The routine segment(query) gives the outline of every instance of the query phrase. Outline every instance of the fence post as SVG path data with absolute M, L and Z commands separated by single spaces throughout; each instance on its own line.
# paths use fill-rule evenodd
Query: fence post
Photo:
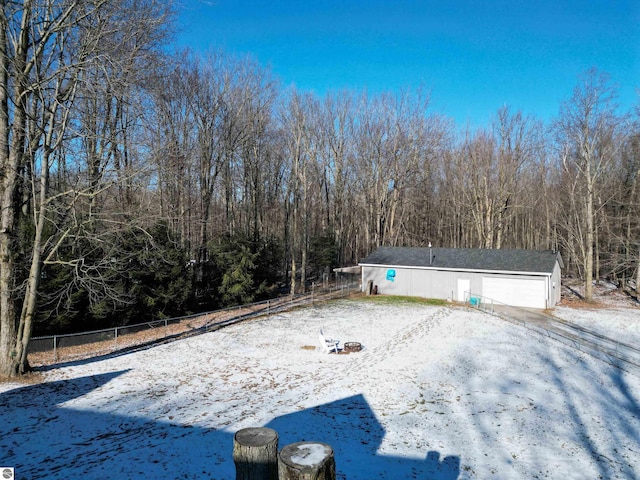
M 57 337 L 55 334 L 53 337 L 53 342 L 54 358 L 54 362 L 56 362 L 58 361 L 57 352 Z
M 278 448 L 278 435 L 276 431 L 272 429 L 263 427 L 257 428 L 246 428 L 238 431 L 234 436 L 233 458 L 236 469 L 236 480 L 278 480 L 277 452 Z
M 114 332 L 114 350 L 117 350 L 118 342 L 118 327 L 115 327 Z
M 312 442 L 299 442 L 285 446 L 280 452 L 278 456 L 278 476 L 279 480 L 305 480 L 309 479 L 318 480 L 336 480 L 335 463 L 333 449 L 328 444 Z

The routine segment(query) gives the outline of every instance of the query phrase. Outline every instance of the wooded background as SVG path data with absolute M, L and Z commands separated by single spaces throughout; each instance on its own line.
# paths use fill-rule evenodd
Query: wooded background
M 380 245 L 552 249 L 562 252 L 567 274 L 584 280 L 586 299 L 592 298 L 592 281 L 607 278 L 624 288 L 640 284 L 639 200 L 640 136 L 638 105 L 616 105 L 616 88 L 605 73 L 594 68 L 581 74 L 552 121 L 542 122 L 525 113 L 499 106 L 490 125 L 467 128 L 430 109 L 430 92 L 419 90 L 370 95 L 354 91 L 332 92 L 323 97 L 281 86 L 271 71 L 250 58 L 241 58 L 216 51 L 206 55 L 170 51 L 173 11 L 165 0 L 25 0 L 2 3 L 0 18 L 0 374 L 11 375 L 26 369 L 26 347 L 31 334 L 60 333 L 131 323 L 255 300 L 277 293 L 305 291 L 311 281 L 321 281 L 336 266 L 352 265 Z

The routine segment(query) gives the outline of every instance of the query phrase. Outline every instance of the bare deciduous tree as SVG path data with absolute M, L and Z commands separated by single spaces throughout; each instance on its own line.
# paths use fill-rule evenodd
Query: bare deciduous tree
M 47 0 L 31 0 L 2 5 L 0 13 L 0 63 L 2 70 L 0 85 L 0 174 L 2 183 L 0 245 L 0 375 L 11 376 L 23 373 L 27 368 L 27 348 L 31 335 L 42 266 L 55 261 L 56 252 L 77 227 L 76 239 L 85 226 L 76 216 L 80 198 L 89 199 L 89 205 L 101 189 L 96 185 L 82 181 L 79 174 L 75 185 L 66 182 L 66 189 L 50 191 L 50 173 L 54 160 L 59 167 L 66 162 L 63 152 L 85 133 L 71 128 L 81 86 L 88 84 L 88 72 L 114 55 L 114 48 L 123 48 L 126 35 L 114 39 L 113 31 L 120 31 L 123 11 L 136 12 L 139 17 L 131 24 L 138 32 L 140 45 L 149 38 L 146 34 L 164 24 L 167 9 L 149 1 L 126 1 L 114 2 L 77 0 L 58 2 Z M 20 237 L 18 227 L 26 223 L 32 223 L 31 237 Z M 27 273 L 23 274 L 18 262 L 19 252 L 29 257 Z M 46 222 L 54 226 L 54 234 L 43 234 Z M 89 165 L 89 177 L 95 173 Z
M 575 241 L 579 247 L 580 259 L 585 285 L 585 298 L 590 302 L 593 298 L 594 258 L 595 252 L 597 210 L 602 207 L 597 201 L 600 196 L 603 180 L 611 169 L 618 147 L 617 137 L 621 120 L 616 113 L 615 90 L 610 86 L 608 76 L 593 69 L 583 75 L 571 98 L 562 105 L 560 117 L 555 126 L 559 152 L 564 173 L 572 179 L 571 216 L 566 223 L 568 235 L 566 242 L 570 245 Z

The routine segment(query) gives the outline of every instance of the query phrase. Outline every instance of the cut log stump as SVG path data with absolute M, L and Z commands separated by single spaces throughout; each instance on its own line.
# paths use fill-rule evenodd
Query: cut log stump
M 334 453 L 332 447 L 324 443 L 312 442 L 299 442 L 285 446 L 280 452 L 278 456 L 278 468 L 279 480 L 336 480 Z
M 278 480 L 277 454 L 278 446 L 278 435 L 276 431 L 269 428 L 260 427 L 258 428 L 247 428 L 237 431 L 234 437 L 234 443 L 233 456 L 236 469 L 236 480 Z

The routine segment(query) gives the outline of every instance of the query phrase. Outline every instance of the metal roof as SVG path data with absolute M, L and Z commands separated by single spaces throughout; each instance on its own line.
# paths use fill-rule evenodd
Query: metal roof
M 418 248 L 414 247 L 380 247 L 358 263 L 362 265 L 372 265 L 399 266 L 453 270 L 493 271 L 530 273 L 552 273 L 557 261 L 563 267 L 562 260 L 559 253 L 549 250 L 489 249 Z

